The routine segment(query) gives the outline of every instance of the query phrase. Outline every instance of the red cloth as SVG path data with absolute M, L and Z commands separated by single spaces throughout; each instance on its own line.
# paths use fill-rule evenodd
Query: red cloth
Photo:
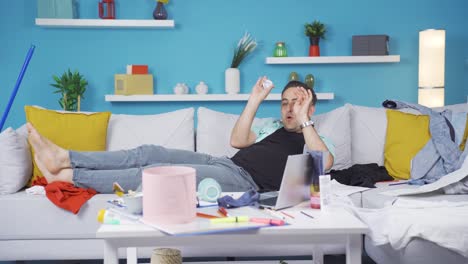
M 98 192 L 93 189 L 89 188 L 87 189 L 76 187 L 73 184 L 65 182 L 59 182 L 59 181 L 48 184 L 47 180 L 43 177 L 39 177 L 31 184 L 36 185 L 45 186 L 45 190 L 47 198 L 54 204 L 59 207 L 77 214 L 84 203 L 91 198 Z

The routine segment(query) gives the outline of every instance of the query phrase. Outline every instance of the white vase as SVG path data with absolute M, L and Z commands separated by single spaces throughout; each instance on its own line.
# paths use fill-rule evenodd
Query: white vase
M 183 85 L 181 83 L 177 83 L 175 87 L 173 89 L 175 94 L 180 95 L 185 93 L 185 89 Z
M 236 94 L 240 92 L 240 72 L 238 68 L 227 68 L 225 72 L 225 91 L 229 94 Z
M 196 89 L 195 87 L 197 93 L 200 94 L 206 94 L 208 91 L 208 87 L 202 80 L 196 87 Z

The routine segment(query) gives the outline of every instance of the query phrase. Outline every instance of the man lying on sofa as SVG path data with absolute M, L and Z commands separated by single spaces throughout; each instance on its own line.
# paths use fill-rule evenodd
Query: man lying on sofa
M 305 143 L 308 150 L 327 151 L 333 153 L 333 147 L 329 141 L 318 135 L 310 119 L 315 111 L 315 104 L 317 100 L 315 92 L 302 82 L 292 81 L 285 86 L 282 92 L 281 109 L 282 125 L 273 126 L 264 130 L 263 135 L 271 133 L 259 142 L 257 136 L 251 129 L 256 112 L 260 104 L 267 96 L 274 86 L 262 87 L 266 77 L 260 77 L 253 88 L 246 106 L 234 127 L 231 136 L 231 146 L 241 149 L 232 158 L 222 157 L 215 157 L 206 154 L 183 150 L 169 149 L 154 145 L 144 145 L 133 149 L 108 152 L 79 152 L 66 150 L 56 145 L 44 137 L 29 123 L 27 125 L 29 134 L 28 139 L 35 151 L 34 158 L 38 167 L 49 183 L 59 181 L 73 183 L 76 187 L 92 188 L 101 193 L 112 193 L 113 182 L 118 182 L 125 190 L 137 190 L 141 184 L 142 178 L 142 170 L 148 167 L 171 165 L 187 166 L 195 168 L 198 182 L 205 178 L 214 178 L 221 186 L 223 191 L 245 191 L 251 188 L 259 189 L 278 190 L 280 186 L 281 180 L 288 155 L 303 153 Z M 333 156 L 328 154 L 325 170 L 331 168 L 333 164 Z

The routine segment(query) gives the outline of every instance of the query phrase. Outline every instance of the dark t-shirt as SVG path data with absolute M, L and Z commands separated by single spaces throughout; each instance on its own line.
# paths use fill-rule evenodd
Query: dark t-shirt
M 276 131 L 261 141 L 250 146 L 239 150 L 231 159 L 234 163 L 247 171 L 251 176 L 260 189 L 273 190 L 279 190 L 288 155 L 302 154 L 305 142 L 302 133 L 290 132 L 287 131 L 283 128 L 276 130 Z

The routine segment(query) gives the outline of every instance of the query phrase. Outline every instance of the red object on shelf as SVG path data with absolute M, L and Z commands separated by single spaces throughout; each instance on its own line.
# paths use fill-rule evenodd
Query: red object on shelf
M 148 65 L 127 65 L 127 74 L 148 74 Z
M 310 45 L 309 50 L 309 56 L 320 56 L 320 50 L 319 45 Z
M 115 4 L 114 0 L 101 0 L 103 1 L 98 3 L 99 13 L 99 17 L 103 19 L 115 19 Z

